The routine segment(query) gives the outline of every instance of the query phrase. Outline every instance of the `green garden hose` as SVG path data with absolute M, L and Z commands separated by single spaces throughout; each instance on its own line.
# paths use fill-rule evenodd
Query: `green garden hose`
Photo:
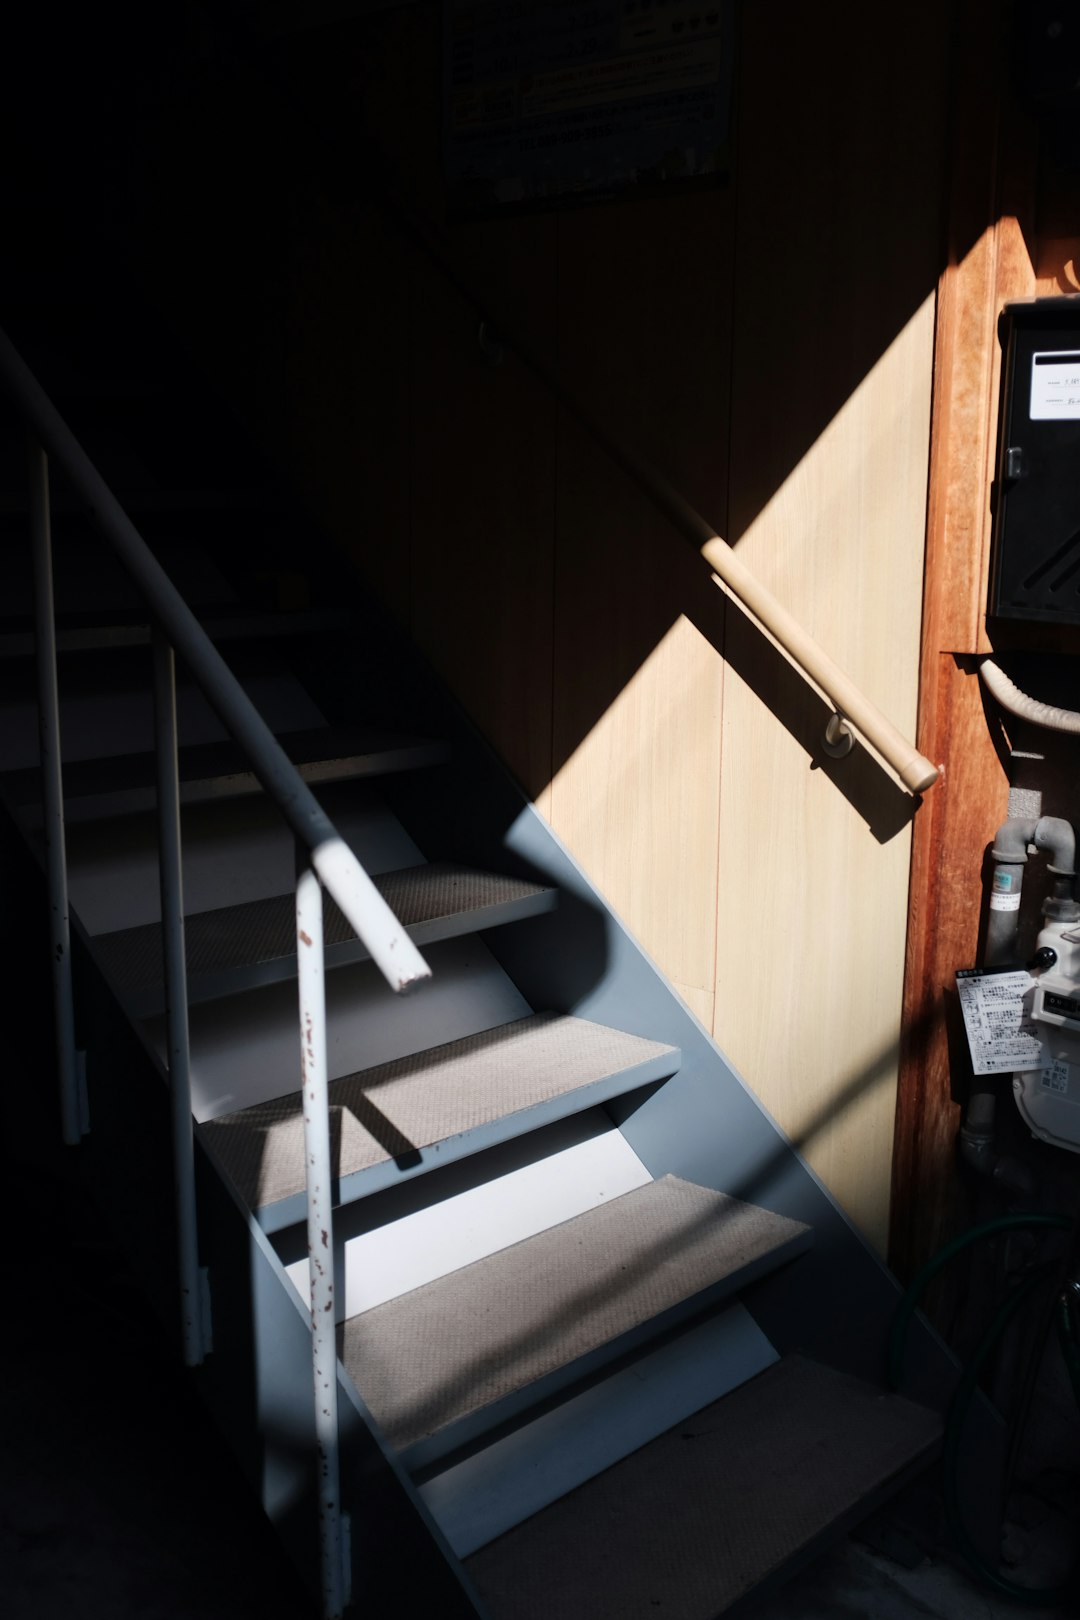
M 997 1591 L 1017 1601 L 1034 1607 L 1056 1604 L 1072 1590 L 1072 1582 L 1050 1588 L 1028 1588 L 1014 1583 L 986 1562 L 969 1535 L 961 1511 L 958 1482 L 960 1444 L 969 1409 L 984 1364 L 1016 1311 L 1047 1277 L 1044 1270 L 1017 1285 L 999 1307 L 960 1380 L 950 1404 L 943 1456 L 943 1482 L 946 1517 L 957 1547 L 978 1576 Z M 1039 1228 L 1072 1231 L 1075 1221 L 1064 1215 L 1030 1212 L 1000 1216 L 987 1221 L 952 1240 L 923 1266 L 905 1293 L 895 1313 L 888 1345 L 888 1377 L 891 1388 L 900 1387 L 909 1322 L 927 1285 L 954 1258 L 980 1239 L 1009 1231 Z M 1075 1315 L 1074 1291 L 1071 1286 L 1063 1291 L 1055 1305 L 1058 1333 L 1073 1389 L 1080 1405 L 1080 1342 Z
M 1064 1599 L 1073 1589 L 1072 1581 L 1049 1588 L 1029 1588 L 1013 1582 L 987 1563 L 972 1540 L 964 1523 L 959 1499 L 958 1472 L 961 1439 L 969 1408 L 983 1365 L 1014 1314 L 1035 1289 L 1046 1282 L 1045 1273 L 1029 1277 L 1010 1293 L 999 1308 L 963 1374 L 951 1402 L 946 1429 L 943 1462 L 943 1480 L 946 1517 L 956 1545 L 972 1568 L 985 1583 L 1006 1596 L 1030 1606 L 1050 1606 Z
M 926 1287 L 949 1262 L 976 1241 L 1006 1231 L 1041 1228 L 1071 1230 L 1074 1224 L 1072 1218 L 1062 1215 L 1029 1212 L 999 1216 L 982 1223 L 955 1238 L 945 1246 L 922 1267 L 903 1296 L 894 1317 L 889 1339 L 887 1369 L 889 1386 L 896 1390 L 900 1385 L 908 1330 L 911 1318 Z

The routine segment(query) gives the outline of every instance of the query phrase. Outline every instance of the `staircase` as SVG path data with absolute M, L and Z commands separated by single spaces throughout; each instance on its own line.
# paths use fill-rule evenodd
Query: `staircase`
M 173 362 L 167 399 L 138 376 L 91 373 L 52 348 L 59 406 L 84 420 L 105 476 L 433 972 L 430 983 L 396 997 L 343 913 L 328 903 L 325 929 L 341 1483 L 348 1611 L 533 1620 L 711 1619 L 783 1577 L 930 1460 L 954 1373 L 927 1331 L 913 1334 L 908 1394 L 883 1393 L 884 1344 L 898 1288 L 417 656 L 291 508 L 282 505 Z M 200 689 L 180 677 L 178 716 L 199 1263 L 206 1273 L 212 1345 L 193 1376 L 305 1578 L 319 1584 L 292 835 Z M 122 1227 L 151 1299 L 176 1319 L 168 1133 L 169 1073 L 146 609 L 59 478 L 53 490 L 66 829 L 80 1038 L 87 1048 L 87 1172 Z M 3 421 L 5 611 L 1 625 L 0 790 L 8 848 L 44 862 L 19 420 Z M 204 441 L 175 450 L 172 429 L 200 421 Z

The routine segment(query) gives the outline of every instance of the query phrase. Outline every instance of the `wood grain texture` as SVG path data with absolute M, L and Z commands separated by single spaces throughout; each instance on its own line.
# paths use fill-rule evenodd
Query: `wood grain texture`
M 1080 235 L 1058 236 L 1038 237 L 1036 255 L 1036 278 L 1035 291 L 1038 296 L 1051 296 L 1072 295 L 1080 292 Z
M 1003 7 L 968 3 L 958 13 L 960 39 L 951 94 L 953 116 L 948 208 L 948 258 L 939 284 L 918 738 L 919 746 L 944 768 L 944 779 L 928 798 L 914 828 L 904 995 L 904 1035 L 897 1103 L 890 1261 L 903 1277 L 911 1274 L 960 1221 L 966 1196 L 955 1172 L 955 1135 L 960 1116 L 954 1094 L 963 1091 L 963 1054 L 951 1063 L 947 1012 L 956 970 L 977 962 L 984 850 L 1007 811 L 1007 783 L 986 723 L 974 661 L 960 657 L 990 650 L 985 621 L 1000 355 L 995 325 L 1004 302 L 1036 291 L 1030 252 L 1035 179 L 1033 134 L 1009 99 Z
M 783 8 L 785 50 L 775 52 L 776 7 L 746 8 L 743 41 L 730 534 L 741 556 L 896 723 L 913 731 L 915 717 L 945 83 L 943 21 L 933 6 L 873 17 L 871 47 L 881 71 L 856 84 L 827 39 L 868 25 L 865 8 L 837 5 L 822 40 L 819 17 Z M 809 692 L 793 693 L 787 726 L 779 725 L 758 634 L 730 612 L 721 804 L 716 1031 L 718 1039 L 848 1211 L 879 1248 L 886 1239 L 910 841 L 904 827 L 875 835 L 842 789 L 844 771 L 811 770 L 820 706 Z
M 825 773 L 809 769 L 805 746 L 780 724 L 755 690 L 753 653 L 747 654 L 750 682 L 729 672 L 725 688 L 718 914 L 717 1037 L 849 1212 L 880 1247 L 885 1244 L 909 856 L 907 829 L 881 842 Z M 745 534 L 739 550 L 899 724 L 914 728 L 933 315 L 929 299 Z M 728 637 L 733 660 L 747 628 L 732 616 Z M 750 943 L 761 930 L 768 938 L 767 969 Z
M 962 1041 L 950 1038 L 950 1015 L 955 1020 L 955 971 L 977 963 L 986 849 L 1007 812 L 1007 781 L 986 724 L 976 663 L 942 652 L 937 657 L 932 690 L 924 683 L 922 724 L 945 763 L 945 773 L 917 822 L 912 858 L 910 919 L 905 982 L 901 1083 L 898 1094 L 890 1261 L 903 1277 L 912 1274 L 962 1222 L 966 1212 L 966 1195 L 956 1175 L 956 1135 L 964 1073 Z M 931 690 L 936 704 L 932 715 L 924 710 Z
M 430 268 L 418 267 L 414 287 L 412 363 L 412 630 L 418 642 L 495 745 L 528 793 L 539 797 L 551 779 L 551 689 L 555 492 L 556 407 L 552 399 L 512 357 L 499 366 L 487 364 L 478 346 L 476 317 Z M 548 217 L 508 222 L 489 236 L 489 255 L 513 284 L 527 286 L 537 325 L 550 323 L 555 282 L 555 221 Z
M 713 993 L 722 681 L 722 615 L 713 641 L 686 619 L 688 577 L 701 586 L 691 549 L 608 462 L 578 425 L 564 416 L 560 432 L 554 642 L 554 774 L 549 805 L 552 823 L 659 965 L 708 1012 Z M 727 495 L 728 397 L 733 211 L 729 192 L 716 191 L 571 214 L 559 221 L 559 349 L 564 377 L 591 415 L 666 471 L 698 505 L 723 519 Z
M 309 97 L 333 102 L 342 132 L 329 213 L 290 191 L 301 216 L 289 262 L 277 265 L 268 246 L 251 270 L 275 296 L 262 320 L 243 307 L 248 350 L 276 375 L 271 445 L 284 446 L 335 532 L 369 572 L 508 764 L 771 1109 L 810 1140 L 813 1159 L 862 1225 L 879 1239 L 885 1213 L 907 836 L 890 778 L 863 752 L 835 765 L 816 754 L 823 706 L 773 649 L 514 362 L 485 367 L 466 304 L 365 221 L 361 186 L 348 191 L 351 108 L 362 99 L 387 156 L 436 220 L 445 210 L 438 149 L 439 11 L 427 0 L 317 29 L 295 50 L 294 74 Z M 946 7 L 924 0 L 891 11 L 850 0 L 799 8 L 763 0 L 742 8 L 733 181 L 718 190 L 452 228 L 459 259 L 600 418 L 654 459 L 899 724 L 912 717 L 933 293 L 939 272 Z M 851 73 L 854 43 L 875 71 Z
M 560 439 L 558 607 L 556 627 L 556 757 L 562 761 L 551 783 L 551 822 L 624 920 L 669 976 L 704 996 L 712 995 L 723 666 L 718 650 L 681 614 L 679 569 L 671 566 L 672 537 L 661 520 L 642 511 L 641 503 L 575 428 L 567 426 Z M 600 686 L 606 694 L 603 707 L 582 707 Z
M 366 577 L 403 624 L 409 623 L 411 588 L 410 422 L 411 418 L 410 354 L 412 254 L 374 208 L 350 213 L 325 209 L 294 266 L 287 320 L 284 386 L 280 393 L 284 451 L 308 502 L 344 551 L 359 563 Z

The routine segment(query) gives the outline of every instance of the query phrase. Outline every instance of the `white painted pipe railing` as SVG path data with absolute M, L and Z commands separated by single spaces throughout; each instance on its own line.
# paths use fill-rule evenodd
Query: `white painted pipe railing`
M 69 918 L 54 606 L 48 457 L 39 444 L 29 444 L 29 501 L 32 537 L 37 668 L 39 751 L 42 775 L 43 831 L 50 916 L 50 956 L 62 1141 L 67 1145 L 77 1145 L 85 1128 L 80 1096 L 80 1074 L 83 1058 L 76 1041 Z
M 333 1277 L 332 1164 L 328 1088 L 322 889 L 324 885 L 393 989 L 399 992 L 431 975 L 426 962 L 324 811 L 11 342 L 0 330 L 0 381 L 23 415 L 31 434 L 30 503 L 35 575 L 35 615 L 46 850 L 63 1140 L 76 1143 L 85 1127 L 80 1091 L 69 934 L 48 477 L 50 455 L 138 588 L 154 622 L 154 695 L 162 914 L 184 1361 L 195 1366 L 211 1348 L 211 1325 L 205 1275 L 199 1268 L 191 1100 L 175 686 L 175 652 L 179 652 L 191 674 L 295 834 L 298 854 L 297 937 L 302 1090 L 307 1180 L 313 1388 L 324 1620 L 338 1620 L 348 1599 L 349 1573 L 339 1494 L 336 1336 Z

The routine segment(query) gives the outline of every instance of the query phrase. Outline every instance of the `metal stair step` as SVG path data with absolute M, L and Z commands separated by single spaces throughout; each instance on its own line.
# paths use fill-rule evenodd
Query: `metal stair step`
M 804 1224 L 667 1175 L 348 1320 L 339 1331 L 339 1353 L 350 1375 L 407 1468 L 422 1468 L 707 1306 L 719 1301 L 810 1246 L 813 1232 Z
M 187 489 L 132 485 L 117 479 L 112 490 L 125 512 L 135 518 L 163 515 L 180 515 L 225 512 L 251 514 L 273 512 L 274 499 L 264 487 L 256 486 L 222 489 Z M 54 516 L 82 515 L 85 511 L 84 502 L 61 487 L 51 496 L 50 509 Z M 11 516 L 22 517 L 29 511 L 26 494 L 0 492 L 0 518 Z
M 347 610 L 328 609 L 291 612 L 248 611 L 235 609 L 227 613 L 200 616 L 203 627 L 212 640 L 218 643 L 241 640 L 263 640 L 293 637 L 344 629 L 354 620 Z M 151 626 L 137 614 L 116 614 L 88 623 L 59 622 L 55 633 L 58 653 L 72 653 L 146 646 L 151 642 Z M 0 659 L 33 657 L 37 641 L 31 629 L 0 630 Z
M 413 1477 L 420 1495 L 456 1554 L 463 1559 L 489 1543 L 775 1363 L 779 1355 L 744 1304 L 737 1299 L 657 1340 L 515 1421 Z
M 363 729 L 320 728 L 280 733 L 279 742 L 306 782 L 317 783 L 377 776 L 441 763 L 448 755 L 447 745 L 441 741 Z M 150 752 L 67 763 L 63 772 L 65 807 L 82 821 L 152 809 L 156 802 L 156 756 Z M 227 740 L 184 746 L 179 751 L 182 804 L 190 804 L 260 793 L 262 788 L 239 747 Z M 0 775 L 0 791 L 15 811 L 39 805 L 41 793 L 40 770 L 35 766 Z
M 345 1203 L 482 1150 L 674 1073 L 680 1061 L 679 1049 L 574 1017 L 544 1012 L 334 1080 L 329 1089 L 336 1175 L 335 1197 Z M 266 1231 L 277 1231 L 306 1217 L 302 1098 L 299 1092 L 205 1123 L 202 1136 Z
M 554 908 L 558 891 L 541 884 L 449 863 L 433 863 L 372 876 L 372 881 L 411 936 L 420 946 L 516 921 Z M 296 972 L 295 897 L 290 893 L 191 915 L 185 921 L 189 1002 L 198 1003 L 289 978 Z M 153 923 L 94 937 L 96 958 L 133 1017 L 146 1017 L 163 1010 L 163 970 L 160 925 Z M 330 897 L 325 904 L 326 966 L 332 968 L 367 960 L 369 954 Z
M 776 1581 L 848 1528 L 931 1458 L 940 1438 L 939 1414 L 797 1356 L 788 1356 L 724 1398 L 706 1407 L 471 1556 L 465 1564 L 494 1620 L 650 1620 L 659 1613 L 685 1620 L 712 1620 L 762 1584 Z

